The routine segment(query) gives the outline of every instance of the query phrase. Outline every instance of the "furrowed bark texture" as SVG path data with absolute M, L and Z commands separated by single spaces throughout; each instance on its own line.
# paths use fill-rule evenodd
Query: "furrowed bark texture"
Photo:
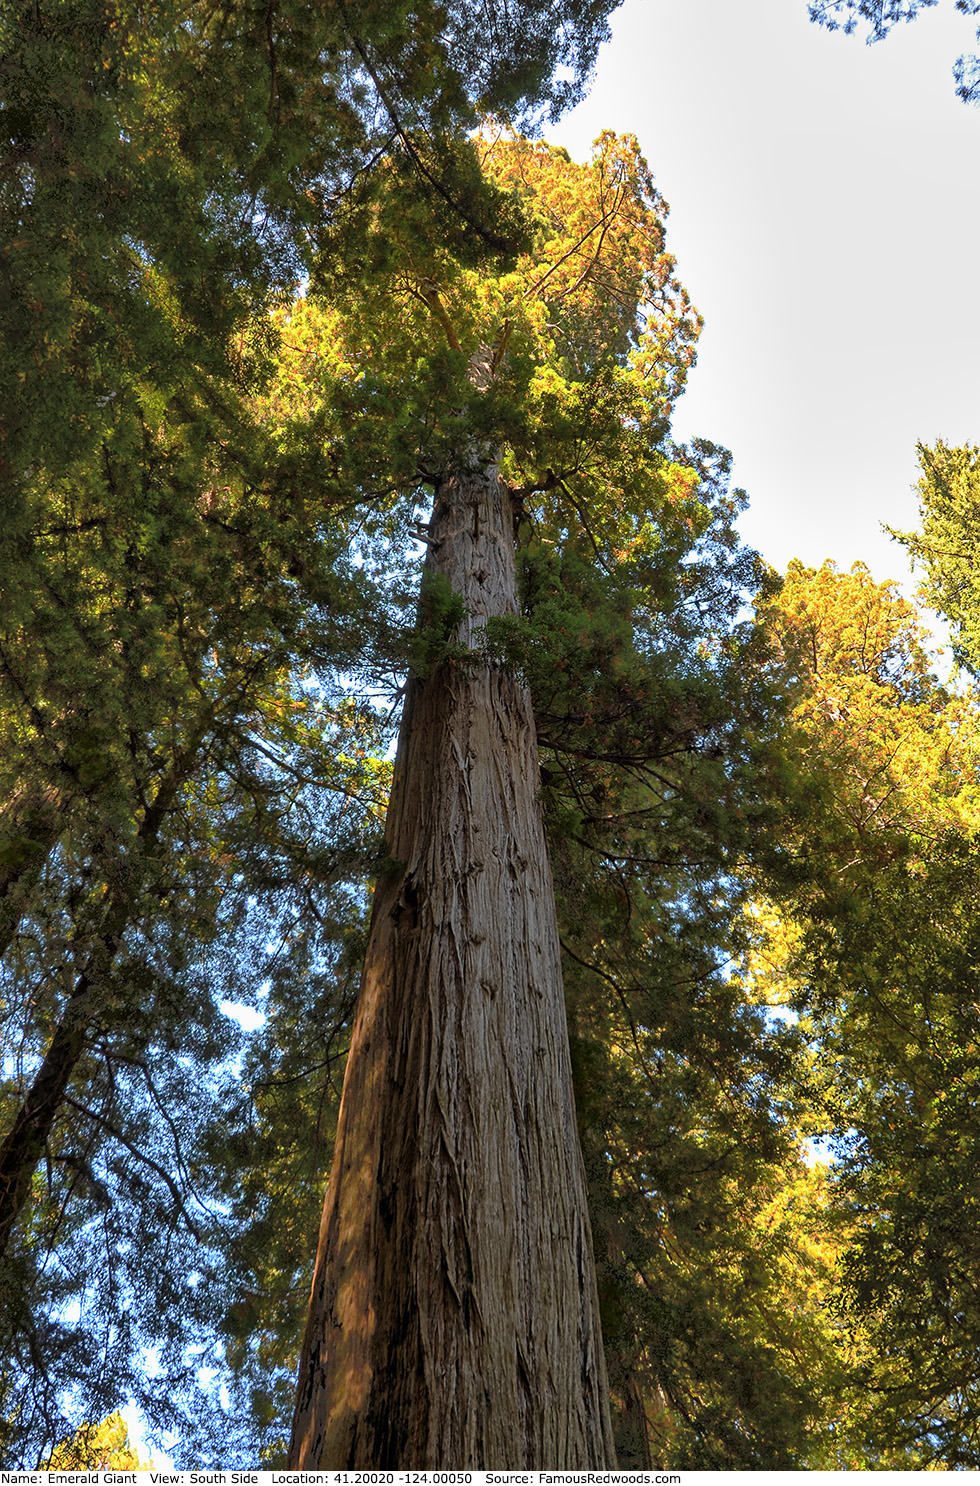
M 527 690 L 500 668 L 451 661 L 409 686 L 387 825 L 390 855 L 400 865 L 378 887 L 321 1231 L 299 1382 L 290 1463 L 293 1468 L 594 1468 L 614 1465 L 583 1167 L 575 1120 L 553 891 L 537 794 L 538 760 Z M 449 478 L 436 493 L 428 561 L 466 601 L 458 638 L 469 645 L 487 617 L 516 611 L 511 500 L 494 469 Z

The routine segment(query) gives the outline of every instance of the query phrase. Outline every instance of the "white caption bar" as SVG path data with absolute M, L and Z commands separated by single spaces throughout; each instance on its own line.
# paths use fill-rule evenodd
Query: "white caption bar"
M 723 1486 L 736 1473 L 751 1486 L 775 1486 L 793 1476 L 806 1477 L 807 1486 L 843 1486 L 857 1471 L 743 1471 L 734 1473 L 717 1471 L 513 1471 L 318 1471 L 208 1470 L 177 1471 L 152 1468 L 144 1471 L 0 1471 L 0 1486 Z M 921 1479 L 917 1471 L 875 1471 L 876 1486 L 912 1486 Z M 931 1472 L 933 1483 L 939 1475 L 954 1477 L 959 1486 L 965 1478 L 980 1480 L 980 1471 Z
M 701 1472 L 677 1473 L 642 1471 L 578 1471 L 556 1472 L 520 1471 L 320 1471 L 204 1470 L 182 1471 L 152 1469 L 140 1471 L 0 1471 L 0 1486 L 682 1486 L 689 1481 L 690 1485 L 722 1473 Z

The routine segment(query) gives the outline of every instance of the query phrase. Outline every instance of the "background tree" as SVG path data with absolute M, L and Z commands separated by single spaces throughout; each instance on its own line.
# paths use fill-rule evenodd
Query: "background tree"
M 624 1465 L 651 1459 L 687 1467 L 765 1468 L 811 1457 L 815 1427 L 837 1411 L 844 1364 L 819 1309 L 831 1283 L 832 1245 L 811 1242 L 829 1223 L 798 1152 L 808 1112 L 792 1077 L 800 1045 L 791 1030 L 771 1025 L 752 988 L 733 975 L 745 855 L 778 856 L 769 843 L 783 825 L 779 688 L 770 678 L 764 637 L 739 617 L 740 595 L 758 576 L 752 554 L 739 547 L 731 525 L 741 501 L 726 490 L 727 459 L 706 447 L 685 454 L 699 475 L 700 513 L 680 503 L 659 511 L 640 535 L 603 510 L 609 546 L 540 520 L 538 542 L 523 550 L 524 666 L 530 678 L 542 758 L 543 799 L 555 873 L 580 1127 L 586 1159 L 619 1458 Z
M 296 685 L 271 696 L 234 755 L 182 790 L 169 819 L 112 965 L 88 1005 L 84 1039 L 6 1262 L 2 1374 L 10 1407 L 6 1459 L 42 1459 L 64 1428 L 68 1385 L 82 1381 L 89 1413 L 131 1395 L 157 1432 L 179 1431 L 191 1456 L 250 1458 L 250 1421 L 237 1436 L 201 1389 L 197 1375 L 214 1351 L 222 1316 L 237 1299 L 228 1249 L 233 1227 L 225 1211 L 226 1159 L 247 1134 L 249 1094 L 236 1073 L 244 1036 L 221 1007 L 264 1000 L 261 987 L 294 961 L 315 1007 L 318 994 L 327 1028 L 305 1026 L 306 1047 L 328 1037 L 336 957 L 357 926 L 357 881 L 370 864 L 372 770 L 359 753 L 378 751 L 371 717 L 350 706 L 323 706 Z M 17 1110 L 34 1081 L 36 1051 L 65 986 L 72 987 L 102 944 L 85 930 L 104 908 L 105 881 L 62 849 L 51 863 L 43 894 L 7 956 L 3 986 L 9 1053 L 5 1068 L 4 1104 Z M 323 1062 L 296 1039 L 281 1055 Z
M 975 447 L 952 448 L 940 442 L 933 448 L 919 444 L 918 451 L 922 476 L 919 482 L 921 530 L 913 533 L 892 533 L 904 544 L 923 575 L 923 598 L 947 618 L 951 626 L 955 660 L 975 677 L 980 669 L 980 593 L 975 570 L 980 543 L 980 451 Z
M 859 1345 L 853 1378 L 866 1399 L 857 1419 L 866 1461 L 957 1468 L 976 1463 L 977 1428 L 973 1289 L 976 1185 L 972 1172 L 974 1125 L 970 1094 L 976 1074 L 974 980 L 978 732 L 975 696 L 938 683 L 915 610 L 888 584 L 876 584 L 860 565 L 843 575 L 827 563 L 819 572 L 792 565 L 783 592 L 762 610 L 796 679 L 800 758 L 816 808 L 799 847 L 807 869 L 795 893 L 781 903 L 783 931 L 769 942 L 770 983 L 781 987 L 810 1043 L 811 1077 L 836 1154 L 828 1192 L 844 1223 L 840 1287 L 833 1304 L 840 1322 Z

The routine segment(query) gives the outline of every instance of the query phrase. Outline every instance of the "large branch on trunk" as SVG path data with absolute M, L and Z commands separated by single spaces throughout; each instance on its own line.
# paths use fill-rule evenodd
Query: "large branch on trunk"
M 83 974 L 76 983 L 72 996 L 52 1039 L 45 1057 L 19 1110 L 12 1127 L 0 1148 L 0 1257 L 5 1253 L 15 1224 L 29 1196 L 34 1171 L 44 1152 L 56 1116 L 62 1104 L 69 1081 L 85 1047 L 87 1026 L 92 1010 L 92 994 L 96 984 L 88 974 Z M 103 948 L 115 951 L 108 942 Z
M 131 885 L 128 892 L 120 889 L 109 898 L 104 911 L 98 945 L 85 970 L 79 975 L 44 1058 L 0 1148 L 0 1257 L 6 1252 L 15 1224 L 28 1199 L 34 1171 L 44 1152 L 71 1078 L 86 1047 L 89 1029 L 103 1009 L 100 990 L 134 914 L 135 890 Z M 184 754 L 184 763 L 163 780 L 143 820 L 133 848 L 147 860 L 159 852 L 159 832 L 189 769 L 188 757 L 197 754 L 194 745 Z
M 47 859 L 66 826 L 67 804 L 64 793 L 53 786 L 43 788 L 18 790 L 0 809 L 0 958 L 6 952 L 28 905 L 31 892 Z

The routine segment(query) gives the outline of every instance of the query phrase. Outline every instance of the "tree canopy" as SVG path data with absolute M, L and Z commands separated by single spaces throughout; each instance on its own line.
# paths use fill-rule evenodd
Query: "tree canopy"
M 2 25 L 0 556 L 0 1454 L 9 1465 L 133 1463 L 118 1409 L 130 1399 L 189 1462 L 281 1464 L 373 892 L 397 870 L 381 835 L 406 680 L 478 662 L 522 680 L 533 714 L 618 1462 L 709 1469 L 975 1468 L 978 1464 L 976 1206 L 978 707 L 970 685 L 939 680 L 917 607 L 862 567 L 771 570 L 740 542 L 728 452 L 670 432 L 702 327 L 664 243 L 667 210 L 636 140 L 603 133 L 584 164 L 532 135 L 584 88 L 612 4 L 424 5 L 113 7 L 4 1 Z M 431 490 L 463 458 L 497 468 L 513 498 L 518 607 L 459 639 L 468 619 L 452 589 L 420 576 Z M 977 570 L 980 455 L 942 445 L 922 449 L 922 531 L 901 538 L 923 569 L 925 597 L 950 619 L 958 662 L 980 676 Z M 920 6 L 849 3 L 811 7 L 824 24 L 869 22 L 877 38 Z M 976 97 L 971 59 L 961 59 L 960 94 Z

